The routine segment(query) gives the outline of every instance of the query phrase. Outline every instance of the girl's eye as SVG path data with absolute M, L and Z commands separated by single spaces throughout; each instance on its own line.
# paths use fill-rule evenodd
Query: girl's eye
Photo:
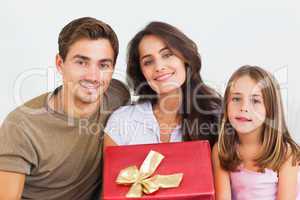
M 252 99 L 252 103 L 254 104 L 258 104 L 262 102 L 261 101 L 257 99 Z
M 239 102 L 240 101 L 240 97 L 233 97 L 232 100 L 234 102 Z

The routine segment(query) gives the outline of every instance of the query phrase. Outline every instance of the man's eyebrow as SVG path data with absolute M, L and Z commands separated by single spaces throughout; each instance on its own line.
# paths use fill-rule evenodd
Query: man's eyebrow
M 74 56 L 73 55 L 73 59 L 78 58 L 83 60 L 87 60 L 86 61 L 91 59 L 89 57 L 78 54 Z
M 113 63 L 113 60 L 108 58 L 104 58 L 106 59 L 100 59 L 99 62 L 103 63 L 104 62 L 108 62 Z
M 74 56 L 73 55 L 73 59 L 79 58 L 80 59 L 87 61 L 91 60 L 89 57 L 78 54 Z M 108 62 L 113 63 L 113 60 L 108 58 L 103 58 L 105 59 L 100 59 L 98 62 L 104 63 L 102 62 Z

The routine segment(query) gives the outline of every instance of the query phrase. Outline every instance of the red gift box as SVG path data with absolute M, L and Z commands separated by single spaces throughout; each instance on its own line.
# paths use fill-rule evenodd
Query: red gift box
M 129 190 L 130 186 L 120 185 L 116 183 L 117 176 L 121 170 L 130 166 L 135 165 L 139 168 L 145 159 L 150 150 L 153 150 L 158 152 L 165 156 L 164 158 L 156 170 L 154 174 L 167 175 L 177 173 L 183 173 L 184 175 L 179 187 L 173 188 L 162 188 L 152 194 L 144 194 L 142 198 L 138 199 L 150 199 L 195 200 L 214 200 L 214 188 L 212 171 L 210 146 L 208 141 L 194 141 L 190 142 L 181 142 L 156 144 L 134 145 L 108 147 L 105 149 L 104 158 L 104 171 L 103 175 L 104 179 L 103 190 L 103 200 L 135 199 L 137 198 L 126 198 L 126 195 Z

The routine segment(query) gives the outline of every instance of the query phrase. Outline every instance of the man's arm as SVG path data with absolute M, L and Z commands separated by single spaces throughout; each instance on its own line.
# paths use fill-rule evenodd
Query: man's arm
M 17 200 L 21 199 L 22 194 L 24 186 L 25 179 L 25 175 L 23 174 L 16 173 L 10 172 L 0 171 L 0 199 L 13 200 Z

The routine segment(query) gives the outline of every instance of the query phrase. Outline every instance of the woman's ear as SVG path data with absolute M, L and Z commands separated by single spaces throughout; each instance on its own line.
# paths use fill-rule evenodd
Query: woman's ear
M 58 54 L 57 53 L 55 60 L 56 68 L 61 75 L 62 75 L 62 71 L 63 61 L 62 57 Z

